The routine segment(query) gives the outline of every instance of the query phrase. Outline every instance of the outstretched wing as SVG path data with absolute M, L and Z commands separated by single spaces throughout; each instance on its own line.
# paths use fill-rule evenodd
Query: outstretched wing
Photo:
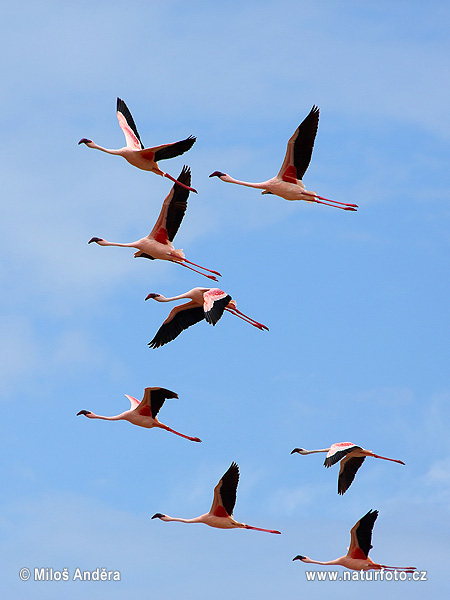
M 138 407 L 136 408 L 136 412 L 144 416 L 150 416 L 155 418 L 166 399 L 179 397 L 176 393 L 161 387 L 147 387 L 144 392 L 144 396 Z
M 295 179 L 301 181 L 309 165 L 311 159 L 314 143 L 318 128 L 319 116 L 319 108 L 314 105 L 309 113 L 288 141 L 286 154 L 281 169 L 277 176 L 287 182 L 296 183 Z
M 216 486 L 214 490 L 214 496 L 212 505 L 210 511 L 210 513 L 216 516 L 231 516 L 233 512 L 236 500 L 236 496 L 239 477 L 239 467 L 234 461 Z
M 173 340 L 183 331 L 189 327 L 201 321 L 205 318 L 203 307 L 199 307 L 197 303 L 193 302 L 190 302 L 174 308 L 169 315 L 169 316 L 159 329 L 153 339 L 148 345 L 152 348 L 157 348 L 164 345 Z
M 132 410 L 136 409 L 140 402 L 135 398 L 126 394 L 124 395 L 127 397 L 131 404 L 131 406 L 130 410 Z
M 223 291 L 217 288 L 211 288 L 209 291 L 205 292 L 203 297 L 204 303 L 203 308 L 206 321 L 214 326 L 222 316 L 224 312 L 225 308 L 232 299 L 230 295 L 227 294 Z
M 366 457 L 347 457 L 349 458 L 344 458 L 341 462 L 339 475 L 338 480 L 338 494 L 343 495 L 347 490 L 350 486 L 354 479 L 357 472 L 362 465 Z
M 180 226 L 187 208 L 187 202 L 189 194 L 188 190 L 176 184 L 174 184 L 171 190 L 165 199 L 159 216 L 153 229 L 148 237 L 152 238 L 161 243 L 165 244 L 169 241 L 172 242 Z M 190 188 L 191 183 L 191 172 L 189 167 L 184 166 L 177 180 Z
M 357 559 L 366 559 L 372 546 L 371 542 L 372 540 L 372 531 L 378 515 L 378 510 L 373 511 L 369 510 L 370 511 L 358 521 L 351 530 L 351 540 L 347 555 L 349 557 Z
M 142 143 L 133 118 L 125 102 L 119 98 L 117 98 L 117 115 L 120 126 L 125 136 L 127 148 L 138 150 L 145 148 Z
M 151 149 L 154 153 L 154 161 L 157 162 L 161 160 L 169 159 L 180 155 L 186 152 L 192 147 L 196 140 L 196 136 L 190 136 L 183 140 L 174 143 L 162 145 Z
M 324 466 L 328 468 L 335 464 L 346 456 L 346 455 L 355 450 L 361 450 L 362 448 L 350 442 L 344 442 L 332 444 L 327 454 L 324 462 Z

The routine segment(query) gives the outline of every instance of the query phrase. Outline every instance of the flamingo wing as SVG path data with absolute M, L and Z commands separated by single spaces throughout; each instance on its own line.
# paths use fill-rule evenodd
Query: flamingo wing
M 188 190 L 176 184 L 174 184 L 171 190 L 165 199 L 159 216 L 153 229 L 148 237 L 152 238 L 161 243 L 165 244 L 169 241 L 172 242 L 180 226 L 187 208 L 187 202 L 189 194 Z M 189 167 L 184 166 L 180 174 L 176 180 L 190 188 L 191 182 L 191 172 Z
M 231 296 L 227 294 L 223 291 L 217 288 L 212 288 L 203 294 L 203 298 L 204 302 L 203 307 L 205 319 L 209 324 L 215 325 L 222 316 L 227 305 L 232 300 Z
M 314 143 L 318 128 L 319 116 L 319 108 L 314 105 L 309 113 L 296 130 L 288 142 L 286 154 L 281 168 L 278 177 L 290 183 L 297 183 L 293 180 L 301 180 L 309 165 L 311 159 Z
M 157 162 L 161 160 L 169 159 L 180 155 L 186 152 L 192 147 L 196 140 L 196 136 L 190 136 L 183 140 L 174 143 L 162 145 L 151 149 L 154 153 L 154 161 Z
M 164 388 L 158 387 L 147 387 L 145 389 L 143 398 L 136 410 L 140 415 L 149 416 L 155 418 L 163 405 L 166 399 L 175 398 L 179 398 L 176 393 Z
M 324 462 L 324 466 L 328 468 L 335 464 L 345 457 L 346 455 L 355 450 L 361 450 L 362 448 L 350 442 L 343 442 L 341 443 L 332 444 L 327 454 Z
M 186 329 L 199 322 L 205 318 L 203 307 L 199 306 L 196 302 L 190 302 L 173 309 L 166 320 L 161 326 L 154 337 L 148 345 L 152 348 L 157 348 L 164 345 L 173 340 Z
M 370 549 L 373 547 L 371 543 L 372 539 L 372 531 L 376 520 L 378 516 L 378 510 L 370 511 L 358 521 L 351 530 L 351 540 L 347 555 L 349 557 L 357 559 L 367 559 Z
M 142 143 L 133 118 L 125 102 L 119 98 L 117 98 L 117 115 L 120 126 L 125 136 L 127 148 L 138 150 L 142 150 L 144 147 Z
M 236 496 L 239 479 L 239 467 L 234 461 L 216 486 L 214 490 L 214 497 L 210 512 L 216 516 L 231 516 L 233 512 L 236 501 Z
M 357 472 L 362 465 L 366 457 L 348 457 L 343 459 L 340 466 L 340 470 L 338 480 L 338 494 L 343 495 L 347 490 L 350 486 L 354 479 Z
M 133 410 L 137 408 L 140 402 L 135 398 L 126 394 L 124 395 L 127 397 L 131 404 L 131 406 L 130 410 Z

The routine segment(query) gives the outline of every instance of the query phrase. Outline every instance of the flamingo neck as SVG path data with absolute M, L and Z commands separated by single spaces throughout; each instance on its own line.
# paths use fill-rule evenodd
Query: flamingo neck
M 301 453 L 307 455 L 305 454 L 320 453 L 324 453 L 322 452 L 328 453 L 330 449 L 331 448 L 326 448 L 324 449 L 323 449 L 305 450 Z
M 134 242 L 130 243 L 121 243 L 111 242 L 104 240 L 103 239 L 102 243 L 96 242 L 100 245 L 109 246 L 128 247 L 133 247 L 137 248 L 137 247 Z
M 245 186 L 248 187 L 260 189 L 265 189 L 266 187 L 265 182 L 261 183 L 258 183 L 246 182 L 235 179 L 228 175 L 224 175 L 219 178 L 223 181 L 232 183 Z
M 88 147 L 99 150 L 106 153 L 114 155 L 122 155 L 122 150 L 120 149 L 109 149 L 102 147 L 98 145 L 94 142 L 91 142 L 86 144 Z
M 339 565 L 341 564 L 341 560 L 340 558 L 329 561 L 319 561 L 313 560 L 307 557 L 306 557 L 302 559 L 302 562 L 314 564 L 323 565 Z
M 100 419 L 104 420 L 108 420 L 113 421 L 120 420 L 124 417 L 122 415 L 108 416 L 97 415 L 97 414 L 91 412 L 89 418 Z
M 172 517 L 165 515 L 167 516 L 161 517 L 161 520 L 168 521 L 187 523 L 199 523 L 203 522 L 200 517 L 193 518 L 191 519 L 187 519 Z

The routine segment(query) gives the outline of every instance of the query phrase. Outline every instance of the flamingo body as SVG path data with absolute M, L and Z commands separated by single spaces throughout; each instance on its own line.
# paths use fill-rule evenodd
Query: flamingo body
M 313 106 L 310 112 L 288 141 L 285 157 L 279 173 L 274 177 L 264 182 L 256 183 L 241 181 L 219 171 L 213 172 L 210 177 L 216 176 L 223 181 L 263 190 L 261 194 L 273 194 L 290 201 L 303 201 L 319 203 L 349 211 L 357 211 L 357 205 L 339 202 L 321 197 L 315 192 L 306 190 L 302 180 L 310 162 L 318 127 L 319 117 L 319 107 Z
M 351 529 L 351 542 L 346 555 L 330 561 L 323 562 L 313 560 L 306 556 L 298 555 L 292 560 L 299 560 L 306 563 L 325 565 L 335 565 L 344 567 L 348 569 L 360 571 L 366 571 L 372 569 L 379 570 L 392 571 L 397 570 L 411 573 L 417 568 L 413 567 L 394 567 L 373 562 L 368 556 L 369 552 L 372 547 L 372 532 L 375 521 L 378 516 L 378 511 L 369 510 Z
M 340 469 L 338 479 L 338 494 L 343 495 L 350 486 L 354 479 L 358 470 L 362 465 L 366 457 L 372 457 L 399 463 L 405 465 L 404 461 L 389 458 L 375 454 L 371 451 L 365 449 L 350 442 L 333 443 L 330 448 L 315 450 L 307 450 L 300 448 L 295 448 L 290 454 L 297 453 L 304 455 L 314 453 L 323 452 L 327 453 L 324 463 L 324 466 L 328 468 L 340 461 Z
M 168 178 L 175 182 L 174 178 L 160 169 L 157 163 L 158 161 L 173 158 L 186 152 L 192 147 L 196 140 L 195 136 L 190 136 L 184 140 L 177 142 L 150 148 L 144 148 L 133 118 L 125 102 L 117 97 L 117 117 L 121 128 L 124 134 L 126 142 L 126 146 L 119 149 L 107 149 L 98 145 L 91 140 L 83 137 L 78 144 L 84 144 L 89 147 L 111 154 L 121 156 L 132 165 L 142 170 L 149 171 Z M 179 186 L 186 187 L 185 183 L 177 182 Z M 195 188 L 187 187 L 191 191 L 196 192 Z
M 189 167 L 184 166 L 177 180 L 182 186 L 174 184 L 170 192 L 165 199 L 158 218 L 150 234 L 142 239 L 129 243 L 120 243 L 110 242 L 100 237 L 93 237 L 88 243 L 96 243 L 101 246 L 109 246 L 132 247 L 138 250 L 134 255 L 135 258 L 142 257 L 153 260 L 158 259 L 176 263 L 217 282 L 216 275 L 220 276 L 219 272 L 204 268 L 186 259 L 182 249 L 175 250 L 172 242 L 180 226 L 187 208 L 191 177 L 191 173 Z M 187 263 L 214 274 L 209 275 L 187 265 Z
M 192 441 L 201 442 L 199 438 L 184 435 L 172 429 L 158 420 L 157 415 L 164 403 L 166 399 L 179 398 L 176 393 L 164 388 L 156 387 L 149 387 L 145 389 L 143 398 L 140 402 L 132 396 L 126 395 L 131 404 L 131 408 L 127 411 L 115 416 L 102 416 L 86 410 L 80 411 L 76 416 L 83 415 L 91 419 L 114 420 L 124 420 L 141 427 L 150 428 L 157 427 L 168 431 Z
M 204 319 L 211 325 L 215 325 L 226 310 L 261 330 L 269 330 L 266 326 L 252 319 L 237 309 L 236 304 L 227 293 L 217 288 L 195 288 L 178 296 L 167 298 L 160 294 L 150 293 L 145 300 L 153 299 L 159 302 L 168 302 L 188 298 L 189 302 L 175 307 L 163 323 L 152 340 L 148 345 L 152 348 L 157 348 L 164 345 L 173 340 L 186 329 Z
M 214 489 L 214 493 L 213 502 L 210 511 L 198 517 L 190 519 L 176 518 L 160 513 L 153 515 L 152 519 L 158 518 L 165 522 L 176 521 L 186 523 L 202 523 L 214 528 L 227 529 L 236 529 L 234 528 L 249 529 L 278 534 L 282 533 L 276 530 L 263 529 L 255 527 L 236 521 L 232 515 L 236 500 L 237 487 L 239 480 L 239 467 L 234 461 Z

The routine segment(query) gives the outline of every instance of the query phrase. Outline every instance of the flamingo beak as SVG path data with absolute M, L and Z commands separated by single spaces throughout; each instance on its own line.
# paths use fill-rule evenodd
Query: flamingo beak
M 297 555 L 297 556 L 293 558 L 293 561 L 298 560 L 302 560 L 306 558 L 306 557 L 301 555 Z
M 102 238 L 95 237 L 91 238 L 88 244 L 94 243 L 92 242 L 96 242 L 96 243 L 102 240 Z
M 159 294 L 154 293 L 150 293 L 145 299 L 145 300 L 152 299 L 153 299 L 159 296 Z
M 166 515 L 159 513 L 155 513 L 157 514 L 153 515 L 152 519 L 156 518 L 160 518 L 165 516 Z
M 291 455 L 295 453 L 299 453 L 301 449 L 302 448 L 295 448 L 291 451 Z
M 88 143 L 92 143 L 92 140 L 90 140 L 86 138 L 82 138 L 78 143 L 78 145 L 82 144 L 82 143 L 86 144 Z
M 208 176 L 211 177 L 216 177 L 214 176 L 220 177 L 226 175 L 225 173 L 217 171 L 214 172 Z
M 75 416 L 83 415 L 87 415 L 91 413 L 91 411 L 83 410 L 82 410 Z

